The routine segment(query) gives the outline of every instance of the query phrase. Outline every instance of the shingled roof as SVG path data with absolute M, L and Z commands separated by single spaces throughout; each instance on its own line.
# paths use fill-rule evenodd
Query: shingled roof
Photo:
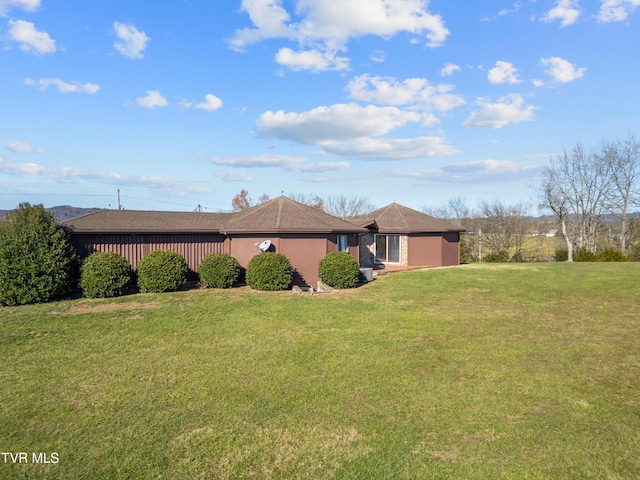
M 227 234 L 260 233 L 366 233 L 367 229 L 294 201 L 284 196 L 272 200 L 238 213 L 208 213 L 119 210 L 103 210 L 64 221 L 62 225 L 74 233 L 223 233 Z
M 233 215 L 229 213 L 208 213 L 120 210 L 102 210 L 100 211 L 77 217 L 62 222 L 62 226 L 76 233 L 216 233 L 220 231 Z
M 370 213 L 365 217 L 353 220 L 360 225 L 377 225 L 378 232 L 383 233 L 399 233 L 397 234 L 423 233 L 463 232 L 465 229 L 423 213 L 409 208 L 394 202 L 394 203 Z
M 236 214 L 224 228 L 224 233 L 349 233 L 367 233 L 366 229 L 344 220 L 325 213 L 312 207 L 296 202 L 285 196 L 282 196 Z

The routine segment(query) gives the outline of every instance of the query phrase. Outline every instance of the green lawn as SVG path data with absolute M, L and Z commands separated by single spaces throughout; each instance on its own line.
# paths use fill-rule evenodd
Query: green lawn
M 112 479 L 125 478 L 195 479 L 199 478 L 518 479 L 640 479 L 640 264 L 579 263 L 575 264 L 496 264 L 389 274 L 359 289 L 315 296 L 257 292 L 245 288 L 139 295 L 107 300 L 72 300 L 32 306 L 0 308 L 0 451 L 28 453 L 28 463 L 13 464 L 10 456 L 0 454 L 0 478 Z M 58 463 L 33 464 L 32 453 L 57 453 Z

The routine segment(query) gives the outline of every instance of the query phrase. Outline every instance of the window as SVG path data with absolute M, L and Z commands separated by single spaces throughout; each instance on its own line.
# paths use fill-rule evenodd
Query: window
M 391 235 L 375 235 L 375 259 L 376 263 L 400 263 L 401 251 L 401 236 L 397 234 Z
M 348 235 L 337 235 L 337 251 L 343 251 L 347 252 L 348 250 Z

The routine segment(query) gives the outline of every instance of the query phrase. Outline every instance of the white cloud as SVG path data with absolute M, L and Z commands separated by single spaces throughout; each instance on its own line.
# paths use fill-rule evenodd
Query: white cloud
M 171 189 L 175 189 L 175 193 L 187 191 L 200 192 L 208 191 L 207 188 L 197 186 L 171 178 L 142 175 L 133 175 L 127 176 L 112 172 L 107 172 L 83 170 L 65 166 L 53 167 L 45 167 L 34 163 L 14 164 L 5 163 L 0 158 L 0 173 L 12 175 L 33 175 L 42 176 L 63 184 L 79 184 L 89 182 L 94 182 L 103 184 L 134 185 Z
M 293 10 L 297 17 L 293 21 L 291 15 L 283 6 L 283 0 L 242 0 L 242 10 L 249 14 L 253 26 L 236 30 L 230 41 L 231 48 L 240 52 L 251 45 L 267 39 L 280 38 L 296 41 L 303 49 L 298 52 L 288 49 L 281 49 L 276 60 L 283 65 L 299 70 L 343 69 L 348 59 L 344 57 L 336 57 L 335 52 L 346 49 L 346 45 L 350 39 L 370 35 L 374 35 L 388 38 L 401 32 L 407 32 L 424 37 L 427 45 L 433 47 L 442 45 L 448 36 L 449 32 L 440 16 L 429 13 L 427 9 L 428 0 L 343 0 L 337 9 L 335 0 L 297 0 Z
M 17 153 L 23 153 L 36 152 L 41 153 L 45 151 L 41 149 L 37 149 L 29 144 L 25 142 L 15 139 L 9 139 L 5 144 L 5 149 Z
M 495 67 L 489 70 L 487 78 L 491 84 L 516 84 L 521 82 L 517 74 L 518 70 L 512 63 L 503 61 L 497 61 Z
M 576 22 L 582 12 L 577 8 L 579 5 L 579 0 L 558 0 L 556 7 L 552 8 L 547 14 L 542 17 L 542 21 L 547 22 L 552 22 L 556 20 L 560 20 L 562 28 L 563 27 L 570 25 Z
M 352 79 L 348 86 L 351 98 L 358 100 L 384 105 L 415 105 L 430 111 L 449 111 L 465 103 L 463 97 L 450 93 L 454 88 L 452 84 L 431 85 L 425 78 L 410 78 L 400 82 L 391 77 L 370 76 L 365 74 Z
M 522 2 L 516 2 L 511 9 L 504 9 L 498 12 L 498 16 L 506 16 L 519 11 L 524 5 Z
M 320 51 L 316 49 L 295 52 L 289 48 L 281 48 L 275 56 L 276 63 L 296 71 L 308 70 L 313 72 L 317 72 L 331 70 L 344 70 L 348 69 L 350 58 L 337 56 L 337 52 L 333 51 Z
M 330 153 L 355 159 L 368 160 L 398 160 L 446 156 L 454 155 L 461 152 L 452 146 L 442 137 L 429 136 L 423 137 L 404 139 L 370 138 L 361 138 L 340 142 L 325 142 L 323 148 Z
M 215 173 L 215 176 L 225 181 L 230 182 L 250 182 L 253 180 L 252 177 L 241 171 L 236 171 L 238 172 L 233 172 Z
M 341 170 L 350 166 L 348 162 L 327 162 L 311 163 L 307 157 L 268 154 L 243 157 L 213 157 L 209 160 L 215 165 L 242 168 L 282 168 L 291 172 L 312 172 L 314 173 Z
M 491 103 L 486 99 L 479 99 L 480 110 L 473 112 L 470 116 L 463 124 L 464 127 L 490 127 L 495 129 L 503 127 L 510 124 L 533 120 L 538 107 L 524 104 L 524 100 L 520 94 L 511 94 L 506 97 L 501 98 L 497 103 Z
M 10 8 L 18 8 L 25 11 L 35 11 L 40 5 L 40 0 L 0 0 L 0 16 L 6 16 Z
M 458 65 L 451 63 L 446 63 L 442 69 L 441 68 L 440 75 L 443 76 L 450 76 L 454 74 L 456 72 L 461 70 L 461 69 Z
M 137 59 L 143 58 L 144 50 L 145 50 L 150 39 L 144 32 L 139 30 L 134 25 L 114 22 L 113 25 L 116 36 L 118 40 L 114 41 L 114 46 L 120 54 L 128 58 Z
M 164 107 L 168 105 L 168 102 L 164 96 L 160 94 L 160 92 L 156 90 L 148 90 L 145 97 L 136 98 L 135 102 L 139 107 L 147 108 Z
M 20 49 L 28 53 L 32 53 L 37 55 L 41 55 L 47 53 L 54 53 L 56 50 L 55 40 L 51 39 L 48 33 L 36 30 L 34 23 L 21 20 L 9 20 L 9 38 L 14 41 L 20 43 Z
M 329 107 L 319 107 L 303 113 L 291 113 L 267 111 L 260 116 L 256 124 L 258 130 L 263 136 L 287 139 L 306 144 L 322 145 L 326 141 L 346 140 L 363 137 L 383 135 L 396 128 L 401 127 L 409 123 L 418 122 L 423 118 L 417 113 L 404 111 L 394 107 L 378 107 L 370 105 L 365 107 L 352 103 L 350 104 L 336 104 Z
M 89 82 L 82 84 L 79 82 L 67 83 L 58 78 L 44 78 L 37 81 L 27 77 L 24 81 L 25 85 L 31 86 L 35 86 L 42 90 L 46 90 L 50 86 L 54 86 L 58 88 L 59 92 L 64 93 L 80 93 L 95 94 L 100 90 L 100 86 Z
M 384 50 L 378 49 L 371 56 L 370 54 L 370 59 L 375 62 L 378 63 L 384 63 L 386 60 L 386 53 Z
M 544 58 L 540 60 L 540 64 L 546 68 L 545 73 L 551 77 L 555 82 L 562 83 L 567 83 L 581 78 L 586 70 L 584 67 L 579 68 L 572 64 L 566 60 L 559 57 L 550 57 L 548 58 Z
M 207 94 L 205 97 L 205 102 L 199 103 L 194 106 L 194 108 L 201 109 L 211 112 L 217 110 L 222 107 L 223 103 L 221 99 L 216 96 L 212 94 Z
M 625 21 L 630 14 L 631 16 L 640 4 L 640 0 L 601 0 L 601 7 L 597 17 L 599 21 L 607 23 L 608 22 L 616 22 Z

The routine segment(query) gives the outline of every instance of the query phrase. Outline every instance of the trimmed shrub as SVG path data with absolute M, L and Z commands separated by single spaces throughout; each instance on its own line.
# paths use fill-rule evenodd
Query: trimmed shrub
M 240 266 L 237 259 L 228 254 L 211 254 L 204 257 L 198 268 L 198 272 L 200 280 L 207 288 L 231 288 L 237 282 L 240 272 Z
M 28 203 L 21 203 L 17 209 L 7 214 L 0 224 L 0 304 L 15 305 L 49 301 L 55 297 L 70 293 L 77 274 L 77 257 L 65 231 L 57 225 L 53 217 L 40 205 L 32 206 Z
M 187 264 L 183 256 L 175 252 L 163 250 L 156 250 L 145 255 L 138 264 L 137 273 L 137 280 L 140 291 L 144 293 L 158 293 L 179 290 L 186 282 L 186 278 L 188 270 Z
M 620 251 L 612 248 L 608 248 L 601 252 L 597 255 L 596 260 L 602 262 L 624 262 L 628 261 L 627 257 Z
M 356 259 L 347 252 L 331 252 L 321 259 L 319 263 L 318 272 L 319 276 L 323 283 L 331 287 L 340 289 L 349 288 L 353 288 L 357 286 L 358 282 L 360 267 Z
M 98 252 L 90 255 L 85 259 L 81 267 L 80 274 L 80 286 L 85 297 L 92 298 L 103 298 L 119 296 L 124 294 L 126 288 L 131 281 L 131 267 L 127 260 L 116 252 Z
M 568 259 L 568 250 L 566 249 L 556 249 L 555 254 L 555 261 L 558 262 L 566 262 Z
M 246 270 L 246 283 L 251 287 L 258 290 L 265 290 L 269 291 L 284 290 L 288 289 L 291 285 L 293 276 L 293 269 L 290 262 L 287 257 L 282 254 L 274 252 L 265 252 L 255 256 L 250 260 Z

